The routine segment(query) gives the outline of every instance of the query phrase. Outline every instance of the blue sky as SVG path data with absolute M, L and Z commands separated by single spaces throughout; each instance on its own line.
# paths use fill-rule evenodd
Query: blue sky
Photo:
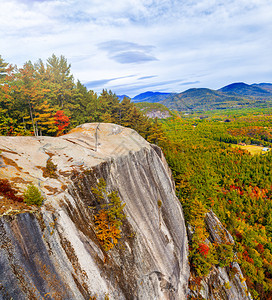
M 44 61 L 53 54 L 64 55 L 72 66 L 71 70 L 75 78 L 97 92 L 107 88 L 120 95 L 125 94 L 132 96 L 147 91 L 180 92 L 189 88 L 202 87 L 217 89 L 230 83 L 243 81 L 249 84 L 263 82 L 272 82 L 272 0 L 266 0 L 19 0 L 0 0 L 0 55 L 8 62 L 21 66 L 28 60 L 35 62 L 40 58 Z

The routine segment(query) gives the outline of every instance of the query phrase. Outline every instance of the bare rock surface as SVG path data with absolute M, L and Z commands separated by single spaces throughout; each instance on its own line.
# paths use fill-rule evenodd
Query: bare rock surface
M 154 109 L 152 110 L 151 110 L 145 113 L 146 116 L 150 118 L 166 119 L 167 118 L 171 117 L 170 112 L 166 110 L 167 111 L 156 110 L 158 109 Z
M 113 124 L 84 124 L 73 130 L 68 134 L 57 138 L 49 137 L 0 137 L 0 179 L 5 178 L 22 193 L 28 184 L 32 183 L 40 189 L 45 200 L 41 209 L 31 209 L 27 212 L 10 211 L 0 217 L 0 299 L 88 299 L 95 296 L 97 300 L 107 299 L 141 299 L 145 300 L 166 299 L 186 299 L 189 270 L 187 258 L 187 237 L 181 205 L 176 197 L 172 182 L 162 154 L 155 150 L 140 136 L 135 131 Z M 99 242 L 94 231 L 92 209 L 94 198 L 92 187 L 96 187 L 99 178 L 105 178 L 108 191 L 118 191 L 120 198 L 125 205 L 124 209 L 126 216 L 122 226 L 122 237 L 114 249 L 106 252 Z M 57 167 L 53 178 L 45 176 L 49 160 Z

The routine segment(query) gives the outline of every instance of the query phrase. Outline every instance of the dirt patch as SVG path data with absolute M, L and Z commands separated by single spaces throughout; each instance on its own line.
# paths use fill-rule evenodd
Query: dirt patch
M 2 156 L 3 160 L 6 166 L 7 165 L 15 167 L 19 172 L 20 170 L 21 172 L 22 168 L 18 166 L 16 162 L 11 159 L 10 159 L 6 157 Z
M 23 202 L 18 202 L 10 200 L 4 197 L 1 197 L 0 195 L 0 216 L 7 213 L 8 214 L 14 214 L 26 212 L 33 211 L 33 209 L 37 209 L 35 207 L 29 206 Z
M 51 159 L 54 155 L 54 154 L 50 152 L 46 151 L 45 152 Z
M 20 177 L 14 177 L 9 180 L 15 183 L 30 184 L 33 182 L 31 181 L 27 181 Z
M 47 185 L 45 185 L 44 188 L 45 188 L 49 191 L 54 194 L 59 192 L 60 191 L 56 188 L 51 187 Z
M 2 152 L 5 152 L 14 154 L 21 155 L 19 154 L 18 153 L 11 150 L 4 149 L 0 148 L 1 153 Z

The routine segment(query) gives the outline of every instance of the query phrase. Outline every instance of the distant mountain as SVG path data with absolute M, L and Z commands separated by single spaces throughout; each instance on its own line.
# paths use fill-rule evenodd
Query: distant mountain
M 117 96 L 121 102 L 125 97 L 127 98 L 131 98 L 129 96 L 125 95 L 117 95 Z
M 251 86 L 256 86 L 261 88 L 267 91 L 272 93 L 272 84 L 270 83 L 261 83 L 259 84 L 254 84 Z
M 234 96 L 222 93 L 222 92 L 205 88 L 194 88 L 185 91 L 176 95 L 172 97 L 169 97 L 162 102 L 165 106 L 171 109 L 176 110 L 201 110 L 222 109 L 247 105 L 249 104 L 248 100 L 238 95 Z
M 131 100 L 134 102 L 150 102 L 148 103 L 160 102 L 167 98 L 168 97 L 174 93 L 167 93 L 155 92 L 147 91 L 149 92 L 142 93 L 136 96 Z
M 218 90 L 214 90 L 206 88 L 192 88 L 180 93 L 173 93 L 147 92 L 135 96 L 132 100 L 134 102 L 140 102 L 161 103 L 170 109 L 179 111 L 198 110 L 226 109 L 231 108 L 254 107 L 263 107 L 272 106 L 272 83 L 262 83 L 249 85 L 242 82 L 238 82 L 223 87 Z
M 238 82 L 240 83 L 233 83 L 222 88 L 218 90 L 226 94 L 233 95 L 251 96 L 256 97 L 263 97 L 267 96 L 272 95 L 271 92 L 270 92 L 263 88 L 259 85 L 249 85 L 242 82 Z

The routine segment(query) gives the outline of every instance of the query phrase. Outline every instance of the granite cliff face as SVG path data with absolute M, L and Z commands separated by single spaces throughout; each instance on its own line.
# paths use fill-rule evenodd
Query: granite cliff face
M 252 298 L 248 290 L 245 280 L 238 263 L 234 261 L 230 265 L 225 267 L 213 266 L 209 274 L 206 278 L 202 280 L 200 284 L 193 289 L 190 290 L 189 293 L 194 299 L 200 299 L 215 300 L 219 299 L 230 300 L 251 300 Z M 211 242 L 215 242 L 219 244 L 226 244 L 224 243 L 234 244 L 233 238 L 230 234 L 224 227 L 213 211 L 209 211 L 206 215 L 205 220 L 206 225 L 209 235 L 207 243 Z
M 0 299 L 157 299 L 185 299 L 189 274 L 187 255 L 187 238 L 181 205 L 176 197 L 168 167 L 159 148 L 153 147 L 132 130 L 111 124 L 85 124 L 75 129 L 71 133 L 58 138 L 44 137 L 0 137 L 0 179 L 5 178 L 22 192 L 30 182 L 39 187 L 45 199 L 43 206 L 39 209 L 32 207 L 9 207 L 1 212 L 0 223 Z M 126 217 L 122 225 L 121 237 L 117 245 L 111 250 L 106 252 L 98 241 L 94 228 L 93 211 L 95 200 L 92 188 L 96 187 L 99 178 L 105 178 L 107 191 L 116 191 L 125 205 L 124 210 Z M 46 172 L 50 160 L 56 167 L 55 178 L 47 177 Z

